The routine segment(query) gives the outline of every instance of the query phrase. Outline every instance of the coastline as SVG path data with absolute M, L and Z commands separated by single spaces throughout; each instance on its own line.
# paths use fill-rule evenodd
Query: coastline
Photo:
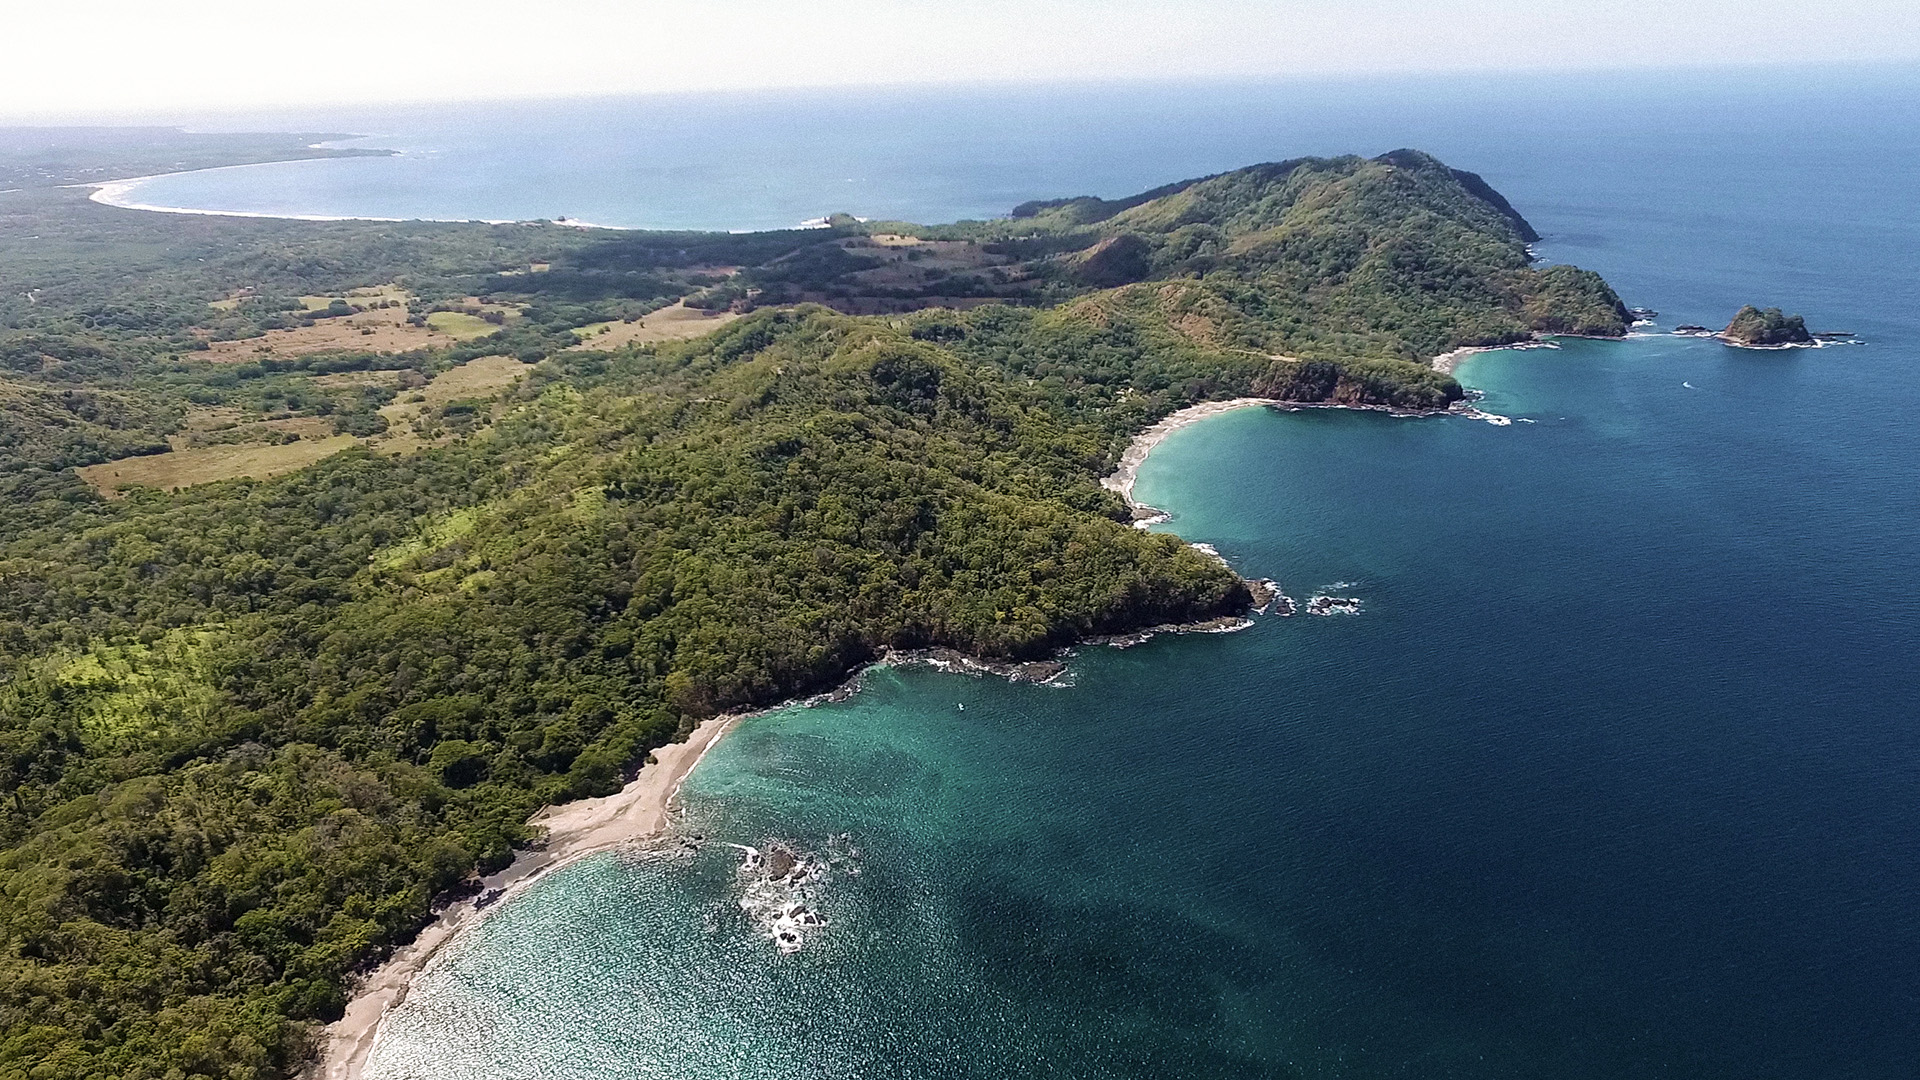
M 314 1062 L 302 1075 L 311 1080 L 360 1080 L 387 1011 L 404 1001 L 415 977 L 430 964 L 444 946 L 484 918 L 489 908 L 510 898 L 550 871 L 591 855 L 664 834 L 672 806 L 687 775 L 742 715 L 713 717 L 701 723 L 685 741 L 658 747 L 633 781 L 611 796 L 585 799 L 543 809 L 529 821 L 547 828 L 546 843 L 521 851 L 507 868 L 482 880 L 480 892 L 450 904 L 438 917 L 357 984 L 340 1019 L 326 1027 Z
M 686 740 L 657 748 L 635 778 L 614 795 L 549 806 L 528 820 L 547 829 L 545 843 L 522 850 L 506 869 L 482 879 L 478 891 L 447 906 L 436 919 L 357 982 L 341 1018 L 325 1028 L 313 1063 L 301 1074 L 304 1080 L 357 1080 L 361 1078 L 387 1012 L 405 1001 L 413 981 L 451 941 L 480 922 L 494 906 L 508 901 L 549 872 L 587 856 L 660 837 L 669 828 L 671 807 L 687 775 L 738 720 L 790 705 L 843 700 L 857 692 L 864 673 L 875 667 L 925 665 L 956 673 L 995 676 L 1037 684 L 1052 683 L 1066 671 L 1061 659 L 1023 662 L 989 662 L 950 649 L 890 650 L 856 670 L 836 689 L 759 710 L 717 716 L 702 722 Z M 1278 399 L 1242 398 L 1194 405 L 1169 415 L 1136 436 L 1123 455 L 1120 468 L 1100 482 L 1123 497 L 1144 526 L 1165 513 L 1136 503 L 1131 493 L 1139 465 L 1172 432 L 1216 414 L 1257 406 L 1295 407 Z M 1128 647 L 1162 633 L 1231 632 L 1254 625 L 1244 616 L 1224 617 L 1190 625 L 1164 625 L 1088 640 L 1080 644 Z M 1255 612 L 1266 611 L 1281 595 L 1273 582 L 1247 581 L 1255 596 Z
M 1473 355 L 1491 351 L 1500 347 L 1469 346 L 1455 349 L 1448 352 L 1435 356 L 1431 362 L 1432 369 L 1452 377 L 1460 364 Z
M 302 162 L 336 160 L 332 157 L 310 157 L 238 164 L 147 175 L 106 181 L 94 181 L 63 186 L 74 188 L 92 188 L 89 201 L 120 209 L 180 215 L 319 222 L 365 221 L 370 222 L 401 222 L 409 220 L 463 222 L 474 219 L 414 219 L 358 215 L 286 214 L 262 212 L 181 207 L 136 201 L 132 196 L 137 187 L 147 182 L 168 177 Z M 517 224 L 507 220 L 485 220 L 484 224 Z
M 609 225 L 567 217 L 540 220 L 526 219 L 497 219 L 281 213 L 184 207 L 138 201 L 133 195 L 140 185 L 158 179 L 202 173 L 313 161 L 337 160 L 336 156 L 294 158 L 183 170 L 110 180 L 61 185 L 68 188 L 91 188 L 88 200 L 119 209 L 180 215 L 313 222 L 365 222 L 388 223 L 417 222 L 501 225 L 551 225 L 590 232 L 595 231 L 639 232 L 654 231 L 642 226 Z M 810 222 L 784 229 L 769 230 L 743 229 L 725 230 L 737 234 L 827 227 Z M 351 155 L 356 156 L 399 156 L 396 150 L 392 155 Z
M 1483 346 L 1466 346 L 1435 356 L 1431 362 L 1432 369 L 1452 377 L 1461 363 L 1473 356 L 1485 353 L 1504 351 L 1520 351 L 1543 348 L 1556 349 L 1561 347 L 1550 338 L 1555 337 L 1581 337 L 1585 335 L 1545 335 L 1537 333 L 1528 340 L 1501 345 Z M 1619 340 L 1611 338 L 1596 338 L 1596 340 Z
M 1175 431 L 1212 416 L 1251 407 L 1290 407 L 1292 403 L 1270 398 L 1244 397 L 1225 401 L 1200 403 L 1171 413 L 1134 437 L 1122 454 L 1116 471 L 1101 480 L 1102 486 L 1119 495 L 1133 511 L 1137 525 L 1143 526 L 1169 520 L 1167 512 L 1137 502 L 1132 495 L 1139 469 L 1154 449 Z
M 1120 496 L 1133 513 L 1136 526 L 1143 528 L 1170 520 L 1170 513 L 1140 502 L 1132 495 L 1138 472 L 1153 450 L 1174 432 L 1208 418 L 1244 408 L 1265 407 L 1288 411 L 1308 409 L 1338 409 L 1379 412 L 1398 417 L 1455 416 L 1506 426 L 1512 419 L 1481 411 L 1471 404 L 1477 395 L 1469 391 L 1468 398 L 1444 409 L 1406 409 L 1385 405 L 1356 405 L 1251 397 L 1200 403 L 1172 412 L 1134 437 L 1125 449 L 1114 472 L 1100 480 L 1102 486 Z M 1433 369 L 1450 375 L 1460 362 L 1477 353 L 1526 348 L 1558 348 L 1550 342 L 1538 341 L 1514 345 L 1460 348 L 1433 358 Z
M 1056 683 L 1065 672 L 1070 646 L 1048 660 L 1017 662 L 987 661 L 945 648 L 899 651 L 889 649 L 851 673 L 838 688 L 761 709 L 714 717 L 702 722 L 686 740 L 657 748 L 635 778 L 614 795 L 549 806 L 528 820 L 547 829 L 545 843 L 521 851 L 506 869 L 480 880 L 479 890 L 448 905 L 435 920 L 359 981 L 340 1019 L 326 1027 L 314 1062 L 301 1074 L 305 1080 L 360 1080 L 387 1012 L 405 1001 L 413 981 L 446 945 L 549 872 L 590 855 L 655 839 L 667 833 L 673 804 L 687 775 L 739 720 L 789 706 L 843 700 L 857 693 L 864 675 L 873 668 L 923 665 L 960 674 L 989 676 L 1042 685 Z M 1196 404 L 1172 413 L 1135 436 L 1123 453 L 1119 467 L 1100 482 L 1125 500 L 1142 529 L 1171 515 L 1135 501 L 1132 493 L 1138 470 L 1155 448 L 1175 431 L 1215 415 L 1260 406 L 1294 409 L 1310 406 L 1278 399 L 1250 397 Z M 1087 639 L 1078 644 L 1128 648 L 1164 633 L 1231 633 L 1251 627 L 1255 621 L 1243 613 L 1189 624 L 1166 624 Z M 1264 613 L 1278 604 L 1290 615 L 1296 606 L 1272 580 L 1243 578 L 1254 596 L 1252 614 Z M 1194 545 L 1225 565 L 1227 561 L 1207 544 Z

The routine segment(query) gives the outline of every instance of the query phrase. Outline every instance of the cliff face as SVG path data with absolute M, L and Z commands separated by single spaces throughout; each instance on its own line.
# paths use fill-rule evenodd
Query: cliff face
M 1760 309 L 1748 304 L 1740 310 L 1721 334 L 1723 339 L 1732 344 L 1746 346 L 1771 346 L 1812 343 L 1813 339 L 1800 315 L 1785 315 L 1779 307 Z

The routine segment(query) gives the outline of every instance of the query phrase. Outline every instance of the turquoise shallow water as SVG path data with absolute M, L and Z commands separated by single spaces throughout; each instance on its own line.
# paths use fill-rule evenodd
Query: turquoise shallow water
M 688 781 L 689 828 L 710 840 L 699 854 L 594 858 L 552 875 L 456 946 L 389 1022 L 371 1074 L 380 1078 L 797 1077 L 1910 1077 L 1920 1072 L 1920 529 L 1920 319 L 1912 305 L 1920 135 L 1913 118 L 1854 130 L 1790 98 L 1773 116 L 1794 134 L 1784 152 L 1750 156 L 1708 116 L 1664 134 L 1593 124 L 1589 150 L 1560 162 L 1511 153 L 1495 162 L 1541 196 L 1515 199 L 1548 235 L 1542 253 L 1595 265 L 1665 323 L 1721 320 L 1744 301 L 1784 302 L 1867 346 L 1755 353 L 1667 335 L 1479 356 L 1461 372 L 1513 426 L 1332 411 L 1233 413 L 1175 433 L 1145 465 L 1138 495 L 1177 514 L 1165 528 L 1215 545 L 1246 574 L 1277 577 L 1296 597 L 1335 587 L 1365 602 L 1357 617 L 1263 619 L 1250 631 L 1080 652 L 1067 687 L 1029 687 L 920 669 L 874 672 L 854 700 L 753 718 L 722 742 Z M 739 907 L 738 844 L 776 838 L 836 863 L 806 899 L 830 919 L 799 954 L 782 957 Z M 1594 115 L 1566 105 L 1566 130 Z

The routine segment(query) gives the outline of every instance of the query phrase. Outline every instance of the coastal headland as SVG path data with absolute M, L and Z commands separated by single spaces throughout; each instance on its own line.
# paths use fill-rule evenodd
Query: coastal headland
M 359 982 L 341 1019 L 326 1028 L 319 1056 L 307 1075 L 312 1080 L 359 1080 L 378 1037 L 379 1024 L 388 1011 L 403 1002 L 413 981 L 451 941 L 550 871 L 592 854 L 657 840 L 669 832 L 672 805 L 686 776 L 742 716 L 731 714 L 704 721 L 685 741 L 657 747 L 635 778 L 614 795 L 580 800 L 544 809 L 529 822 L 543 831 L 543 841 L 519 855 L 508 868 L 480 880 L 473 894 L 450 903 L 410 944 L 403 946 Z M 1212 417 L 1247 408 L 1288 406 L 1292 403 L 1268 398 L 1239 398 L 1195 405 L 1168 415 L 1134 437 L 1122 454 L 1117 469 L 1101 480 L 1101 485 L 1124 498 L 1141 526 L 1166 515 L 1133 499 L 1132 490 L 1140 467 L 1169 434 Z M 955 673 L 990 676 L 1031 683 L 1049 683 L 1067 671 L 1062 660 L 992 661 L 948 648 L 889 652 L 852 674 L 839 688 L 816 696 L 817 700 L 843 700 L 857 692 L 864 672 L 872 667 L 924 665 Z M 1253 625 L 1243 614 L 1232 614 L 1191 623 L 1159 625 L 1090 642 L 1128 648 L 1161 633 L 1211 633 L 1235 631 Z M 1290 615 L 1296 606 L 1271 580 L 1250 579 L 1251 611 L 1260 612 L 1279 602 Z
M 0 734 L 9 764 L 3 931 L 23 949 L 0 957 L 0 1010 L 40 1034 L 18 1061 L 58 1056 L 75 1076 L 293 1075 L 308 1066 L 318 1033 L 336 1022 L 325 1069 L 367 1052 L 384 1011 L 459 930 L 553 864 L 659 833 L 675 786 L 733 716 L 829 691 L 877 660 L 1046 677 L 1063 648 L 1162 631 L 1231 631 L 1268 595 L 1207 548 L 1135 525 L 1132 475 L 1167 432 L 1230 407 L 1351 408 L 1421 416 L 1460 412 L 1468 393 L 1431 360 L 1463 345 L 1626 331 L 1627 310 L 1596 274 L 1532 262 L 1524 219 L 1480 181 L 1417 151 L 1264 163 L 1116 199 L 1081 197 L 1026 204 L 1004 219 L 925 225 L 834 216 L 814 228 L 755 234 L 609 232 L 555 224 L 310 221 L 135 213 L 54 186 L 6 196 L 0 285 L 22 325 L 5 331 L 6 499 L 0 501 Z M 204 469 L 162 477 L 132 462 L 180 451 L 210 451 Z M 309 445 L 248 479 L 210 459 Z M 1459 280 L 1436 291 L 1423 268 L 1444 267 Z

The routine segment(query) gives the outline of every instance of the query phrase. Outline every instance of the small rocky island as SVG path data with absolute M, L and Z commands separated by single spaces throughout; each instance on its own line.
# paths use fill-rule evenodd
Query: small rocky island
M 1814 344 L 1814 336 L 1807 329 L 1801 315 L 1785 315 L 1779 307 L 1760 309 L 1748 304 L 1740 310 L 1721 334 L 1722 339 L 1732 345 L 1747 347 L 1773 347 Z

